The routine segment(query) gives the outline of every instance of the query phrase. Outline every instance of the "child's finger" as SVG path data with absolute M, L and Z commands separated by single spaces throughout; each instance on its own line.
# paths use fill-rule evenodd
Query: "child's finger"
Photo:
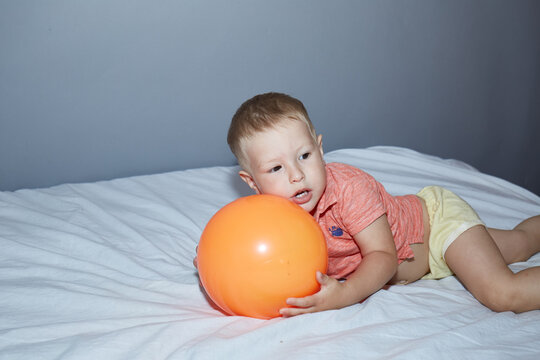
M 288 305 L 300 308 L 306 308 L 311 307 L 315 305 L 315 300 L 313 296 L 306 296 L 308 297 L 300 298 L 289 298 L 285 301 Z
M 330 277 L 328 275 L 324 274 L 319 271 L 317 271 L 316 276 L 317 281 L 318 281 L 321 286 L 326 285 L 329 281 Z
M 284 317 L 290 317 L 313 312 L 316 310 L 312 307 L 308 308 L 298 308 L 292 307 L 294 308 L 286 308 L 280 309 L 280 314 Z
M 193 264 L 196 269 L 198 269 L 197 252 L 198 254 L 198 246 L 197 244 L 195 251 L 195 256 L 193 260 Z

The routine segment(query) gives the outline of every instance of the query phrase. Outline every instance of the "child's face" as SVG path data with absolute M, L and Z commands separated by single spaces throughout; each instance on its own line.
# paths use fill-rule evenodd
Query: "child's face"
M 313 138 L 306 124 L 300 121 L 290 120 L 292 121 L 284 121 L 276 127 L 258 133 L 243 142 L 242 146 L 245 157 L 244 162 L 246 168 L 239 173 L 242 179 L 258 194 L 268 194 L 277 195 L 288 199 L 310 212 L 314 210 L 326 187 L 326 176 L 325 163 L 323 159 L 322 142 L 322 135 L 318 136 L 317 141 Z

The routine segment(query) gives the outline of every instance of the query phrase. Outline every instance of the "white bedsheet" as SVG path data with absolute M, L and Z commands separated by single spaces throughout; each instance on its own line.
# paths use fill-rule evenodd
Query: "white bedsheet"
M 370 359 L 417 358 L 458 359 L 540 359 L 540 310 L 521 314 L 492 312 L 478 303 L 454 277 L 436 281 L 421 281 L 405 286 L 394 286 L 376 293 L 363 303 L 343 309 L 285 319 L 262 320 L 224 315 L 210 306 L 201 292 L 192 262 L 199 237 L 207 221 L 220 207 L 240 196 L 250 194 L 249 188 L 238 179 L 236 167 L 214 167 L 83 184 L 57 186 L 52 188 L 0 193 L 0 359 L 306 359 L 355 358 Z M 540 213 L 540 198 L 524 189 L 497 178 L 483 174 L 458 161 L 445 160 L 396 147 L 376 147 L 365 149 L 345 149 L 326 154 L 326 160 L 346 162 L 370 172 L 394 194 L 414 193 L 426 185 L 444 185 L 470 202 L 489 227 L 510 228 L 526 217 Z M 511 265 L 513 271 L 540 264 L 538 253 L 527 262 Z

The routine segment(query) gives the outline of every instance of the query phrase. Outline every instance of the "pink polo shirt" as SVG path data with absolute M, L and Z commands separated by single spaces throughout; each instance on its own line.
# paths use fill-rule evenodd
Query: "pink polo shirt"
M 337 163 L 326 164 L 327 182 L 326 189 L 317 206 L 314 216 L 321 227 L 326 238 L 329 260 L 327 274 L 338 279 L 345 278 L 353 272 L 362 260 L 362 255 L 353 237 L 382 215 L 386 214 L 395 241 L 398 257 L 398 263 L 414 256 L 409 244 L 423 242 L 423 222 L 421 201 L 415 195 L 393 196 L 387 193 L 382 184 L 375 180 L 372 176 L 361 170 L 345 164 Z

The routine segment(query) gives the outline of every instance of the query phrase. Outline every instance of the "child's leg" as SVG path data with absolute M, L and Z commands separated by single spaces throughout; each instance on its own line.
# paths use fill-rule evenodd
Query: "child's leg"
M 495 241 L 504 258 L 506 263 L 510 264 L 521 261 L 526 261 L 533 255 L 540 251 L 540 215 L 525 220 L 518 225 L 512 230 L 487 229 L 491 236 Z
M 484 305 L 495 311 L 510 311 L 519 312 L 540 309 L 540 267 L 529 268 L 515 274 L 508 268 L 504 257 L 497 244 L 506 243 L 507 240 L 502 240 L 501 233 L 497 234 L 497 243 L 484 226 L 475 226 L 461 234 L 448 248 L 445 254 L 446 263 L 468 290 Z M 524 231 L 534 237 L 536 233 L 536 227 L 529 224 Z M 531 221 L 536 225 L 540 219 Z

